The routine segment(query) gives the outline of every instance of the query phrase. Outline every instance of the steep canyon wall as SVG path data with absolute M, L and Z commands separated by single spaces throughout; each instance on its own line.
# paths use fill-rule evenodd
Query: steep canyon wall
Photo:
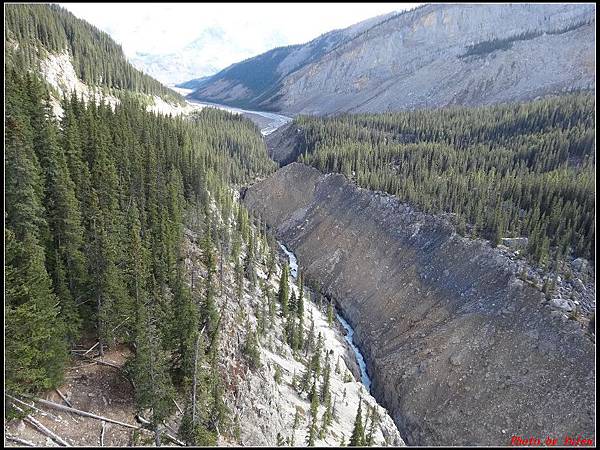
M 312 168 L 295 162 L 281 169 L 269 178 L 248 188 L 244 195 L 244 203 L 263 217 L 278 237 L 295 252 L 306 275 L 319 283 L 323 292 L 335 300 L 355 329 L 357 341 L 366 357 L 375 395 L 390 411 L 408 445 L 469 444 L 510 445 L 511 436 L 538 437 L 554 436 L 562 441 L 566 435 L 594 438 L 595 383 L 595 345 L 579 324 L 550 309 L 539 291 L 516 278 L 507 259 L 483 242 L 469 240 L 458 235 L 444 219 L 418 212 L 391 196 L 358 188 L 339 174 L 324 175 Z

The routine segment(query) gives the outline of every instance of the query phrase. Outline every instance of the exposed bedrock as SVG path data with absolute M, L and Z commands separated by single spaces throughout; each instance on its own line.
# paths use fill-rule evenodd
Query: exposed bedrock
M 340 175 L 324 175 L 313 168 L 295 162 L 282 168 L 269 178 L 248 188 L 244 197 L 245 204 L 263 217 L 278 237 L 298 256 L 300 265 L 308 277 L 318 280 L 324 293 L 334 298 L 355 329 L 357 341 L 365 355 L 376 398 L 388 408 L 408 445 L 467 444 L 509 445 L 512 435 L 545 439 L 549 435 L 563 442 L 566 435 L 595 439 L 594 344 L 577 323 L 554 313 L 545 305 L 538 291 L 515 278 L 503 256 L 484 243 L 461 238 L 444 219 L 416 211 L 393 197 L 359 188 Z

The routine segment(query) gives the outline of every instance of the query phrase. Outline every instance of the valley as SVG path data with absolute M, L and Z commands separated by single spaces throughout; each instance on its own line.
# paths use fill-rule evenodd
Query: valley
M 258 126 L 263 136 L 269 135 L 282 126 L 292 121 L 292 118 L 283 115 L 265 111 L 260 111 L 246 110 L 225 105 L 216 103 L 197 101 L 193 99 L 186 98 L 187 103 L 193 108 L 199 108 L 210 107 L 223 110 L 235 114 L 239 114 L 251 120 Z M 173 87 L 174 90 L 185 96 L 193 92 L 191 89 Z

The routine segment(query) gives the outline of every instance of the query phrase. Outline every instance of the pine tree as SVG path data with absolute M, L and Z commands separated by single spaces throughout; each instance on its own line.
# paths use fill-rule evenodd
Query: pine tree
M 331 327 L 333 324 L 334 316 L 334 312 L 333 303 L 330 301 L 328 304 L 327 313 L 327 317 L 328 325 Z
M 276 267 L 276 256 L 275 251 L 273 251 L 269 246 L 268 250 L 267 271 L 267 281 L 270 281 L 271 277 L 275 271 Z
M 128 371 L 135 385 L 135 398 L 137 410 L 142 413 L 148 408 L 151 412 L 150 423 L 155 432 L 156 444 L 160 446 L 160 428 L 162 423 L 171 413 L 174 407 L 172 400 L 175 393 L 168 373 L 167 356 L 163 350 L 158 330 L 152 318 L 153 314 L 146 303 L 142 302 L 137 312 L 135 331 L 135 343 L 136 353 L 128 367 Z
M 256 285 L 257 277 L 256 279 L 255 259 L 254 238 L 252 232 L 249 232 L 249 241 L 247 247 L 247 251 L 244 264 L 244 273 L 246 278 L 250 281 L 250 285 L 254 287 Z
M 362 418 L 362 398 L 359 403 L 352 433 L 348 446 L 363 446 L 365 443 L 364 432 Z
M 117 258 L 114 237 L 109 234 L 110 232 L 99 205 L 98 197 L 93 189 L 92 194 L 90 216 L 91 220 L 90 235 L 90 243 L 88 247 L 88 258 L 90 270 L 90 275 L 94 275 L 91 295 L 96 301 L 97 329 L 100 343 L 99 348 L 100 354 L 103 355 L 104 347 L 107 343 L 113 343 L 115 339 L 114 329 L 119 324 L 127 310 L 128 301 L 122 274 L 118 269 L 116 263 Z
M 287 319 L 288 313 L 289 289 L 288 280 L 289 268 L 287 262 L 283 268 L 279 283 L 278 300 L 281 307 L 282 316 Z
M 194 352 L 192 364 L 192 377 L 188 379 L 186 385 L 189 392 L 187 397 L 185 412 L 178 431 L 179 436 L 189 445 L 204 446 L 211 446 L 216 445 L 216 433 L 208 428 L 209 418 L 209 411 L 211 400 L 209 394 L 209 385 L 210 375 L 205 368 L 205 348 L 204 337 L 201 332 L 196 331 L 193 336 L 194 340 Z
M 294 447 L 295 441 L 295 433 L 300 423 L 301 417 L 300 415 L 300 411 L 298 407 L 296 407 L 292 429 L 290 440 L 290 446 Z
M 256 335 L 256 333 L 254 330 L 250 330 L 247 335 L 242 351 L 249 365 L 252 369 L 256 369 L 261 367 L 260 356 L 260 352 Z
M 201 316 L 211 342 L 213 339 L 219 319 L 219 314 L 215 300 L 215 292 L 214 279 L 216 272 L 216 261 L 213 248 L 213 243 L 209 233 L 205 233 L 202 244 L 203 258 L 203 262 L 207 270 L 207 274 L 205 282 L 205 292 L 203 302 L 201 308 Z
M 300 289 L 299 296 L 297 302 L 296 308 L 298 320 L 298 323 L 296 327 L 295 348 L 300 351 L 304 348 L 304 308 L 303 291 L 302 284 L 300 284 Z
M 365 445 L 369 446 L 373 446 L 375 442 L 374 441 L 375 437 L 376 429 L 379 423 L 379 417 L 376 406 L 373 404 L 371 411 L 371 422 L 369 428 L 368 434 L 365 441 Z
M 49 249 L 55 249 L 50 254 L 54 256 L 51 261 L 54 284 L 61 293 L 61 311 L 68 327 L 68 334 L 71 342 L 77 338 L 80 324 L 80 320 L 74 300 L 84 294 L 87 281 L 86 263 L 83 251 L 84 236 L 80 206 L 75 194 L 75 186 L 70 176 L 63 149 L 58 145 L 55 126 L 52 122 L 47 121 L 39 144 L 43 149 L 42 165 L 46 172 L 46 187 L 45 202 L 52 239 Z M 64 271 L 64 278 L 59 272 Z M 61 281 L 64 286 L 58 286 Z
M 319 402 L 319 398 L 316 387 L 316 383 L 314 380 L 309 394 L 311 418 L 307 435 L 306 440 L 307 446 L 314 446 L 317 436 L 318 431 L 317 424 L 317 418 Z
M 19 241 L 11 230 L 5 228 L 6 259 L 5 264 L 6 325 L 5 348 L 6 363 L 5 370 L 6 389 L 14 393 L 33 393 L 56 387 L 62 380 L 64 367 L 67 361 L 67 351 L 64 338 L 65 326 L 59 314 L 58 300 L 52 291 L 50 279 L 45 269 L 43 248 L 38 244 L 36 238 L 27 230 L 23 240 Z
M 321 402 L 325 404 L 325 403 L 330 402 L 331 397 L 330 384 L 331 367 L 330 366 L 329 352 L 327 352 L 324 366 L 323 375 L 323 381 L 321 386 L 320 395 Z

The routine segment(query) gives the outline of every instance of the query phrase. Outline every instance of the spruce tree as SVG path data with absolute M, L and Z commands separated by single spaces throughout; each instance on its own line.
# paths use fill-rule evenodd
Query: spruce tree
M 43 249 L 32 234 L 27 231 L 23 240 L 18 240 L 11 230 L 5 228 L 6 259 L 5 263 L 6 329 L 5 355 L 6 359 L 5 373 L 6 389 L 14 393 L 35 393 L 58 386 L 63 377 L 63 370 L 68 358 L 64 337 L 65 325 L 60 316 L 57 297 L 53 294 L 50 278 L 46 270 Z
M 350 439 L 348 446 L 364 446 L 365 442 L 363 425 L 362 418 L 362 399 L 360 399 L 354 424 L 353 430 Z
M 288 280 L 289 268 L 287 262 L 283 268 L 279 283 L 278 300 L 281 307 L 281 312 L 283 317 L 287 319 L 288 313 L 289 289 Z
M 219 314 L 215 300 L 215 282 L 214 278 L 216 273 L 216 259 L 214 253 L 212 240 L 209 233 L 205 233 L 202 244 L 203 260 L 207 270 L 207 275 L 205 281 L 205 292 L 202 306 L 201 307 L 201 315 L 203 319 L 203 323 L 206 327 L 210 341 L 213 339 L 219 319 Z
M 245 342 L 242 350 L 244 355 L 245 356 L 249 366 L 253 369 L 257 369 L 261 366 L 260 355 L 260 351 L 256 334 L 255 330 L 250 330 L 247 334 Z
M 369 426 L 369 430 L 364 444 L 368 446 L 372 446 L 376 443 L 374 442 L 375 437 L 376 429 L 379 424 L 379 415 L 377 411 L 377 407 L 373 404 L 371 411 L 371 422 Z
M 137 312 L 135 331 L 135 343 L 136 353 L 127 369 L 135 385 L 135 398 L 137 410 L 141 414 L 148 409 L 151 413 L 150 420 L 152 428 L 155 432 L 156 445 L 160 445 L 160 429 L 162 423 L 171 413 L 174 407 L 173 401 L 174 391 L 168 371 L 167 356 L 162 348 L 158 329 L 154 321 L 151 306 L 142 302 Z

